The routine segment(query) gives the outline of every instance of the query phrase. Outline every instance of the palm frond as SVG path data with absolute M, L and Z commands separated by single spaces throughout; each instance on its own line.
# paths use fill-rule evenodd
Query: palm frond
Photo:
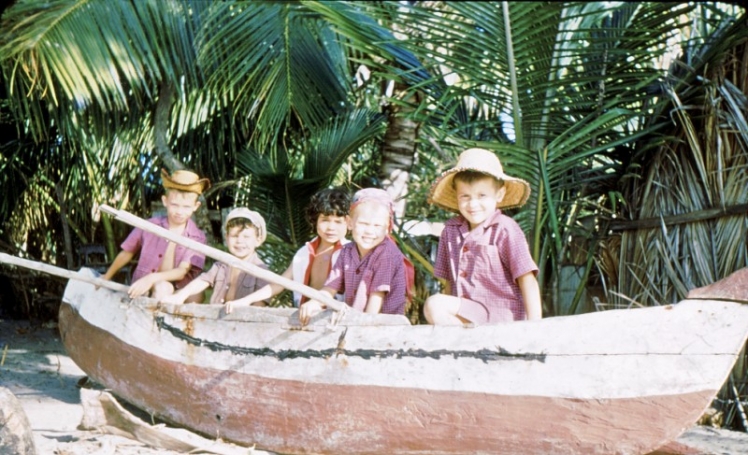
M 334 118 L 325 125 L 309 130 L 294 143 L 294 149 L 286 153 L 262 154 L 255 149 L 248 148 L 237 155 L 239 171 L 251 175 L 252 181 L 249 199 L 253 208 L 261 212 L 268 222 L 268 230 L 280 239 L 298 247 L 310 238 L 313 231 L 306 221 L 304 213 L 312 195 L 331 184 L 347 158 L 358 151 L 361 146 L 381 134 L 384 126 L 379 115 L 366 110 L 356 110 L 347 115 Z
M 345 54 L 339 42 L 322 23 L 307 15 L 296 2 L 265 3 L 243 2 L 219 2 L 212 5 L 204 26 L 205 33 L 200 38 L 200 60 L 204 66 L 215 68 L 208 82 L 210 88 L 220 97 L 232 100 L 237 111 L 246 113 L 253 120 L 258 145 L 271 148 L 283 141 L 282 131 L 293 125 L 301 125 L 306 128 L 324 124 L 332 115 L 346 107 L 349 86 L 344 71 Z

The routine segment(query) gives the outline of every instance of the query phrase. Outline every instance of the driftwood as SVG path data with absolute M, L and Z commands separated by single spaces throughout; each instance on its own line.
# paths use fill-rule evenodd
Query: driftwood
M 168 428 L 162 425 L 153 426 L 142 421 L 122 407 L 110 393 L 104 391 L 81 388 L 81 401 L 83 408 L 83 416 L 79 429 L 89 431 L 97 431 L 133 439 L 153 448 L 158 448 L 187 453 L 206 453 L 223 455 L 272 454 L 272 452 L 259 451 L 252 448 L 242 447 L 220 441 L 209 440 L 183 429 Z
M 0 386 L 0 454 L 31 455 L 36 455 L 37 452 L 30 423 L 20 403 L 13 393 L 6 388 Z
M 307 297 L 324 303 L 329 308 L 339 311 L 347 309 L 347 305 L 331 298 L 329 295 L 311 287 L 279 275 L 239 259 L 231 254 L 182 236 L 173 233 L 148 221 L 122 210 L 118 210 L 106 205 L 101 205 L 100 210 L 144 231 L 154 234 L 215 259 L 271 283 L 280 285 L 286 289 L 298 292 Z

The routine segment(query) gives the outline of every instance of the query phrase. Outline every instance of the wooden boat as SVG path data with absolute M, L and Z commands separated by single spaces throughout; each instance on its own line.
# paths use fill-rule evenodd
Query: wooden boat
M 62 340 L 71 358 L 91 377 L 121 397 L 160 418 L 210 436 L 281 453 L 362 454 L 469 454 L 482 453 L 533 454 L 645 454 L 672 440 L 695 423 L 725 381 L 748 334 L 748 305 L 720 300 L 685 300 L 675 305 L 627 310 L 618 310 L 485 327 L 411 326 L 403 317 L 349 313 L 335 325 L 329 312 L 320 314 L 311 325 L 301 329 L 293 309 L 241 308 L 226 316 L 219 307 L 204 305 L 159 306 L 146 299 L 131 301 L 121 293 L 71 279 L 65 291 L 59 319 Z
M 748 336 L 747 276 L 743 275 L 692 293 L 689 298 L 675 305 L 602 312 L 480 327 L 411 326 L 403 316 L 366 315 L 352 311 L 322 312 L 308 326 L 300 327 L 294 308 L 237 308 L 229 316 L 215 305 L 160 305 L 148 299 L 130 300 L 119 285 L 110 289 L 89 270 L 70 276 L 59 314 L 60 335 L 71 358 L 92 378 L 122 398 L 160 418 L 211 437 L 285 454 L 647 454 L 671 441 L 697 421 L 722 386 Z M 231 255 L 207 254 L 219 260 L 232 261 Z M 201 248 L 178 238 L 169 239 L 195 249 Z

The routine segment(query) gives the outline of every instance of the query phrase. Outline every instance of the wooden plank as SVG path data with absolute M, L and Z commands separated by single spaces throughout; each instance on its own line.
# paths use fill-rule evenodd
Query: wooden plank
M 667 226 L 681 224 L 703 221 L 728 216 L 744 215 L 748 210 L 748 204 L 741 204 L 722 208 L 714 208 L 676 215 L 672 215 L 634 220 L 611 220 L 608 227 L 611 231 L 617 231 L 659 228 L 663 225 Z
M 123 210 L 118 210 L 106 205 L 101 205 L 100 210 L 113 216 L 131 225 L 203 254 L 214 259 L 225 263 L 233 267 L 251 274 L 268 282 L 280 285 L 289 290 L 298 292 L 306 297 L 322 302 L 329 308 L 339 311 L 344 311 L 349 308 L 345 303 L 335 300 L 325 293 L 311 287 L 261 268 L 253 264 L 240 260 L 231 254 L 182 236 L 173 233 L 161 227 L 142 219 Z
M 0 253 L 0 262 L 23 267 L 49 274 L 72 280 L 82 281 L 117 291 L 126 293 L 129 287 L 125 285 L 111 281 L 106 280 L 90 275 L 61 268 L 44 263 L 29 260 L 9 255 L 5 253 Z

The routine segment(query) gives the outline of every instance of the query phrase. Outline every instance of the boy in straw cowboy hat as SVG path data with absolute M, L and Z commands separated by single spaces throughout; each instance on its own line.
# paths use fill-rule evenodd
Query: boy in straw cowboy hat
M 240 299 L 267 285 L 265 281 L 241 270 L 233 268 L 229 265 L 222 262 L 215 262 L 211 268 L 178 291 L 161 299 L 162 303 L 182 304 L 189 296 L 202 292 L 209 287 L 214 288 L 210 300 L 210 304 L 227 304 L 236 299 Z M 230 211 L 226 218 L 224 229 L 225 242 L 230 253 L 241 260 L 267 270 L 268 266 L 258 257 L 256 250 L 266 239 L 266 224 L 264 219 L 259 213 L 240 206 Z M 267 302 L 259 301 L 252 304 L 256 306 L 265 306 Z M 229 305 L 226 312 L 230 312 Z
M 408 290 L 408 273 L 404 255 L 389 235 L 391 229 L 394 203 L 390 195 L 382 189 L 366 188 L 356 192 L 352 200 L 348 225 L 353 241 L 344 246 L 321 291 L 333 297 L 339 293 L 343 293 L 345 302 L 350 306 L 360 311 L 368 313 L 404 314 Z M 311 300 L 300 306 L 299 319 L 302 325 L 307 324 L 312 316 L 324 308 L 323 304 L 315 300 Z
M 136 254 L 140 253 L 128 295 L 133 298 L 149 294 L 153 297 L 159 299 L 185 286 L 203 270 L 205 256 L 151 233 L 135 228 L 121 245 L 121 250 L 102 278 L 109 280 L 124 266 L 128 264 Z M 162 169 L 161 174 L 163 186 L 165 190 L 162 201 L 166 209 L 166 216 L 153 217 L 149 221 L 172 232 L 202 243 L 206 243 L 206 236 L 190 218 L 200 206 L 199 195 L 210 186 L 208 179 L 202 179 L 195 173 L 185 170 L 177 170 L 170 176 L 166 170 Z M 202 300 L 202 295 L 194 295 L 193 301 Z
M 430 324 L 456 325 L 471 322 L 475 324 L 490 324 L 516 320 L 541 319 L 542 311 L 539 287 L 536 277 L 538 269 L 530 253 L 524 233 L 515 221 L 501 212 L 501 208 L 518 207 L 525 203 L 530 193 L 529 184 L 523 180 L 506 175 L 497 156 L 488 150 L 473 148 L 462 152 L 455 167 L 443 173 L 434 183 L 430 192 L 429 203 L 460 214 L 446 222 L 440 238 L 433 275 L 447 281 L 447 294 L 436 294 L 428 298 L 424 306 L 424 315 Z

